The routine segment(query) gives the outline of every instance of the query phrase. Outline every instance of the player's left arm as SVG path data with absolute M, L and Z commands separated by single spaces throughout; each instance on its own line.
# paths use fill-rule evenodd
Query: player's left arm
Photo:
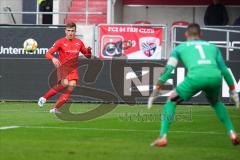
M 234 82 L 232 77 L 222 57 L 221 52 L 219 48 L 217 48 L 217 55 L 216 59 L 218 66 L 221 71 L 221 72 L 229 87 L 230 92 L 230 96 L 233 100 L 235 103 L 237 108 L 239 108 L 239 97 L 237 91 L 236 93 Z
M 91 58 L 92 53 L 91 50 L 93 48 L 90 47 L 86 48 L 84 44 L 85 43 L 81 43 L 81 45 L 80 52 L 87 58 Z
M 235 90 L 234 82 L 232 77 L 223 59 L 221 52 L 219 48 L 217 48 L 217 54 L 216 59 L 218 66 L 221 71 L 222 74 L 228 85 L 230 90 Z
M 59 39 L 58 41 L 56 41 L 53 45 L 48 51 L 45 56 L 46 58 L 47 59 L 52 60 L 54 57 L 55 59 L 54 54 L 55 52 L 59 51 L 60 47 L 61 49 L 61 43 Z

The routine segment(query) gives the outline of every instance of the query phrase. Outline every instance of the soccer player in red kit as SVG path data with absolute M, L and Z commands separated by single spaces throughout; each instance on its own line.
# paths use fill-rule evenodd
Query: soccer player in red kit
M 77 38 L 75 38 L 76 30 L 76 24 L 74 23 L 70 23 L 66 25 L 65 32 L 66 36 L 57 40 L 52 47 L 53 48 L 50 48 L 46 54 L 46 58 L 52 61 L 57 70 L 57 76 L 58 84 L 53 87 L 46 93 L 41 97 L 39 99 L 38 104 L 41 108 L 47 100 L 58 93 L 64 90 L 63 94 L 61 95 L 53 106 L 53 109 L 50 110 L 50 113 L 61 113 L 59 109 L 69 98 L 71 94 L 77 83 L 78 78 L 79 80 L 78 73 L 78 62 L 79 52 L 80 52 L 87 58 L 91 58 L 91 49 L 90 47 L 86 48 L 81 40 Z M 54 55 L 55 52 L 59 54 L 57 59 Z

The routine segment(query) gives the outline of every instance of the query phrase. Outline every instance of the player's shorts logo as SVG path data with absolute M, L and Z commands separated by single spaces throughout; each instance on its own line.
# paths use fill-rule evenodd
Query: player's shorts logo
M 154 37 L 143 37 L 145 38 L 140 38 L 140 49 L 147 57 L 151 57 L 155 52 L 159 43 L 159 39 Z

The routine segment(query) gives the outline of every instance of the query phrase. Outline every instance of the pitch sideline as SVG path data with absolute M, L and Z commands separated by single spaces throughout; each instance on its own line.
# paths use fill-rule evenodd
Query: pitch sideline
M 36 129 L 55 129 L 70 130 L 74 130 L 91 131 L 102 131 L 119 132 L 159 132 L 159 130 L 145 130 L 129 129 L 111 128 L 85 128 L 69 127 L 65 127 L 47 126 L 2 126 L 1 128 L 0 126 L 0 130 L 4 130 L 11 129 L 19 128 Z M 209 132 L 199 131 L 183 131 L 171 130 L 168 132 L 177 133 L 194 134 L 208 134 L 219 135 L 223 135 L 226 133 L 210 131 Z

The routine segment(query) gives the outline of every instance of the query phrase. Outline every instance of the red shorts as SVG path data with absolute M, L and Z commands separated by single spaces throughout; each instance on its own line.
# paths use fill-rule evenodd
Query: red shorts
M 57 78 L 58 82 L 59 82 L 64 79 L 67 79 L 68 81 L 73 80 L 78 80 L 79 78 L 78 74 L 78 70 L 76 69 L 72 69 L 74 70 L 69 71 L 69 69 L 64 69 L 60 68 L 58 69 L 57 70 Z
M 74 59 L 70 60 L 69 60 L 64 63 L 62 63 L 62 64 L 57 70 L 57 76 L 58 82 L 64 79 L 67 79 L 68 81 L 73 80 L 77 80 L 79 79 L 78 72 L 78 60 Z

